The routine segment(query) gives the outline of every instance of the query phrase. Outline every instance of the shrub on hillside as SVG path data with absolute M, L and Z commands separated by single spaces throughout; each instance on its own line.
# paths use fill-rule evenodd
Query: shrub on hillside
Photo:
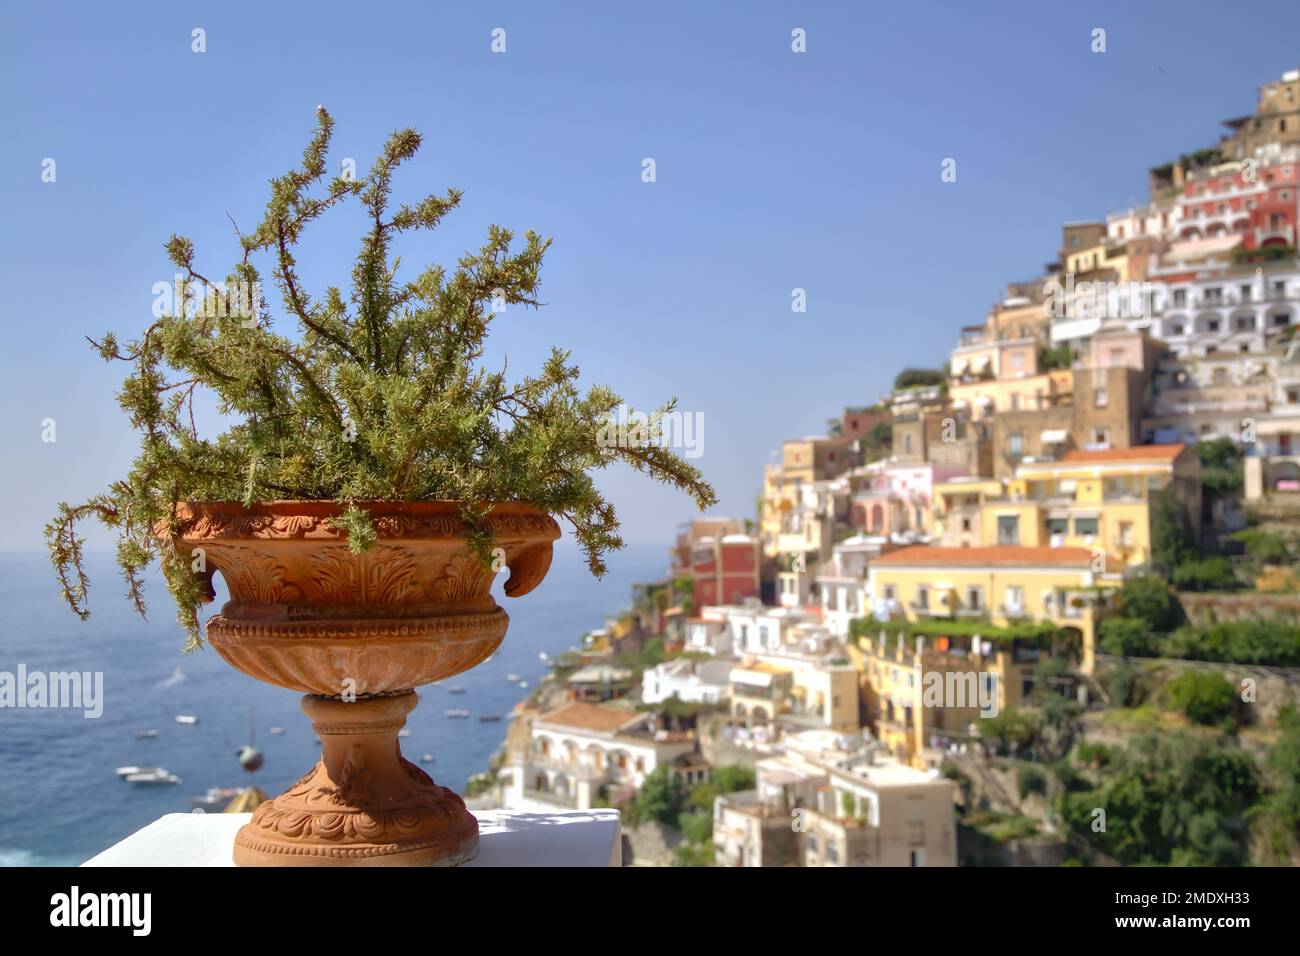
M 1184 562 L 1173 571 L 1172 580 L 1175 586 L 1181 590 L 1198 591 L 1227 590 L 1237 586 L 1237 581 L 1229 559 L 1219 556 L 1213 556 Z
M 1122 657 L 1133 656 L 1140 656 L 1146 653 L 1148 645 L 1148 627 L 1145 621 L 1132 617 L 1104 618 L 1098 626 L 1099 644 L 1103 653 Z
M 1237 711 L 1237 700 L 1236 689 L 1220 673 L 1207 671 L 1188 671 L 1169 681 L 1164 688 L 1165 699 L 1171 708 L 1185 715 L 1189 720 L 1202 725 L 1216 725 L 1232 718 Z

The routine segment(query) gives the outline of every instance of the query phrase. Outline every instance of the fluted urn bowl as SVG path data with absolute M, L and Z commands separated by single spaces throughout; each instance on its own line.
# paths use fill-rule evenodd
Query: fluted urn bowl
M 213 573 L 221 573 L 231 598 L 207 624 L 207 640 L 228 663 L 251 677 L 304 693 L 303 705 L 323 742 L 323 760 L 293 788 L 261 806 L 236 838 L 235 861 L 243 865 L 424 865 L 461 863 L 477 850 L 477 823 L 458 796 L 400 757 L 396 736 L 417 699 L 413 688 L 460 674 L 492 655 L 505 636 L 508 618 L 489 592 L 497 570 L 510 569 L 504 592 L 514 598 L 532 591 L 547 573 L 559 527 L 550 516 L 523 502 L 494 504 L 486 512 L 494 558 L 489 568 L 470 548 L 459 502 L 356 502 L 370 514 L 377 538 L 368 550 L 352 553 L 345 533 L 332 522 L 346 507 L 336 502 L 270 501 L 245 506 L 234 502 L 178 504 L 175 546 L 190 558 L 211 600 Z

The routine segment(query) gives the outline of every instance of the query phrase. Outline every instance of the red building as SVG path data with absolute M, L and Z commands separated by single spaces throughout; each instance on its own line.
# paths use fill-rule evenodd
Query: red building
M 1179 239 L 1196 239 L 1237 234 L 1241 236 L 1241 248 L 1248 251 L 1278 245 L 1296 245 L 1297 190 L 1300 185 L 1300 161 L 1284 158 L 1276 161 L 1239 164 L 1219 172 L 1209 170 L 1192 173 L 1185 182 L 1179 202 L 1183 213 L 1178 227 Z
M 730 534 L 719 537 L 704 537 L 697 540 L 691 551 L 691 573 L 694 583 L 694 601 L 696 608 L 708 605 L 739 603 L 747 597 L 760 597 L 760 543 L 757 537 L 746 534 Z

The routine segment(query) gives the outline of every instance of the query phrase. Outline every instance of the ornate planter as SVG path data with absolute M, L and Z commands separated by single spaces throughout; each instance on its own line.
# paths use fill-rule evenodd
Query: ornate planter
M 307 694 L 301 703 L 323 743 L 322 761 L 285 793 L 261 805 L 236 837 L 234 860 L 241 865 L 280 866 L 454 865 L 474 857 L 479 827 L 459 796 L 402 758 L 396 736 L 418 700 L 413 688 L 459 674 L 491 656 L 504 637 L 509 619 L 489 593 L 494 574 L 470 552 L 456 502 L 360 502 L 371 514 L 378 538 L 371 550 L 355 555 L 330 521 L 343 507 L 333 502 L 272 501 L 246 507 L 235 503 L 178 504 L 178 548 L 198 561 L 210 601 L 212 573 L 219 571 L 229 587 L 230 601 L 207 624 L 207 640 L 228 663 L 251 677 Z M 529 593 L 547 573 L 559 527 L 551 517 L 526 504 L 493 505 L 487 522 L 511 572 L 504 589 L 511 598 Z

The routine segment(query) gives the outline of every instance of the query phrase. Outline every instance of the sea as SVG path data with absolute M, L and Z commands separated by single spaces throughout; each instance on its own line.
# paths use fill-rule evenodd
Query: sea
M 45 553 L 0 553 L 0 672 L 102 672 L 102 716 L 87 719 L 81 710 L 0 707 L 0 866 L 75 866 L 168 812 L 192 812 L 191 798 L 212 789 L 256 785 L 273 796 L 288 787 L 315 763 L 320 749 L 295 692 L 262 683 L 230 668 L 211 648 L 186 655 L 171 601 L 158 575 L 148 579 L 149 619 L 141 621 L 123 595 L 125 590 L 110 553 L 87 553 L 92 617 L 83 623 L 62 603 Z M 401 739 L 402 752 L 443 784 L 462 791 L 470 775 L 485 770 L 493 753 L 502 746 L 511 711 L 551 669 L 538 655 L 559 656 L 629 601 L 631 584 L 662 578 L 667 564 L 667 544 L 637 543 L 608 556 L 609 571 L 601 581 L 592 577 L 578 548 L 566 539 L 558 542 L 550 574 L 533 593 L 514 601 L 500 593 L 506 574 L 497 576 L 497 601 L 511 616 L 506 638 L 492 659 L 459 676 L 419 690 L 420 703 L 407 721 L 410 736 Z M 177 785 L 137 786 L 118 779 L 116 767 L 159 766 L 182 778 Z M 240 766 L 236 754 L 250 743 L 265 755 L 262 768 L 250 774 Z M 227 599 L 218 575 L 216 603 L 202 609 L 208 617 Z M 452 707 L 471 711 L 467 720 L 444 716 Z M 194 715 L 196 724 L 177 723 L 176 715 Z M 506 678 L 510 673 L 529 683 L 526 690 Z M 483 714 L 501 714 L 500 722 L 480 722 Z M 151 730 L 158 736 L 140 739 L 137 732 Z

